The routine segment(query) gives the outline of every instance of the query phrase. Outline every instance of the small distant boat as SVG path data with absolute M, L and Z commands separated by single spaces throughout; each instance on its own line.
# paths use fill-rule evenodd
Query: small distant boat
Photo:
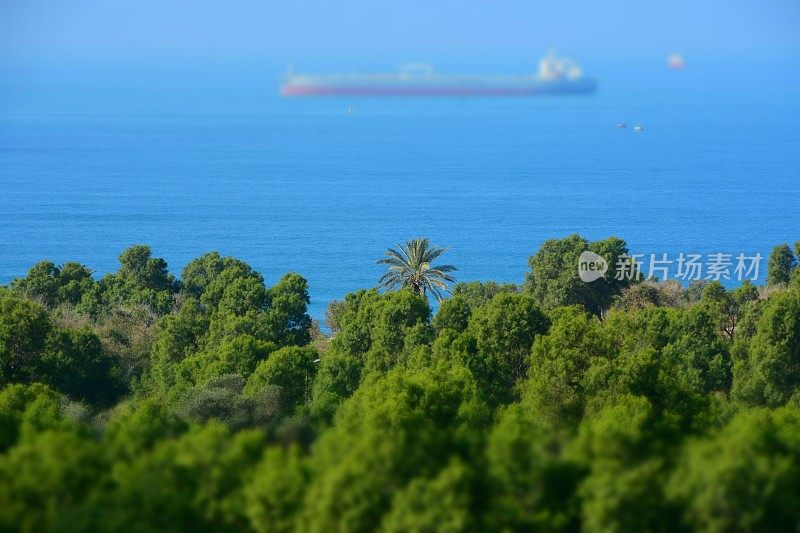
M 642 125 L 638 124 L 637 124 L 635 125 L 634 126 L 634 130 L 638 132 L 640 132 L 644 130 L 644 128 Z
M 347 114 L 349 115 L 353 114 L 353 108 L 352 106 L 348 106 L 347 109 Z
M 626 128 L 626 124 L 622 122 L 618 123 L 617 123 L 616 127 L 619 128 Z

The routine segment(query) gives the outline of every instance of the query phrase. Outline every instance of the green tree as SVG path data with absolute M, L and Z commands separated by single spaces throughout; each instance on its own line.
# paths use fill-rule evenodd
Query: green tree
M 302 346 L 310 342 L 311 319 L 307 312 L 307 306 L 310 302 L 307 281 L 297 273 L 291 273 L 283 276 L 276 285 L 268 290 L 269 307 L 267 311 L 266 319 L 270 332 L 270 340 L 280 346 Z
M 274 287 L 266 288 L 260 278 L 253 276 L 237 277 L 231 280 L 218 290 L 212 286 L 223 278 L 217 279 L 203 295 L 203 299 L 208 301 L 211 294 L 215 294 L 213 307 L 208 307 L 211 311 L 209 331 L 207 341 L 209 345 L 215 345 L 226 339 L 244 334 L 282 346 L 307 344 L 310 340 L 311 320 L 307 313 L 307 306 L 309 299 L 306 280 L 297 274 L 286 274 Z
M 129 401 L 120 404 L 111 412 L 104 436 L 106 445 L 116 458 L 123 460 L 131 460 L 151 450 L 159 441 L 173 439 L 186 432 L 189 427 L 188 423 L 176 415 L 168 405 L 156 398 L 146 398 L 140 401 Z
M 794 406 L 775 410 L 762 409 L 741 412 L 718 434 L 690 441 L 668 486 L 671 497 L 685 509 L 684 518 L 689 527 L 701 531 L 792 531 L 800 522 L 800 508 L 796 505 L 800 498 L 800 431 L 800 413 Z
M 411 334 L 417 327 L 429 328 L 430 309 L 427 299 L 423 296 L 408 289 L 380 294 L 375 289 L 347 295 L 339 311 L 338 321 L 341 329 L 331 342 L 331 351 L 356 357 L 363 363 L 367 371 L 385 371 L 396 365 L 403 357 L 407 339 L 413 341 L 419 337 Z
M 523 290 L 532 295 L 541 306 L 546 309 L 577 304 L 582 305 L 595 314 L 599 314 L 610 307 L 614 297 L 620 293 L 630 282 L 628 278 L 616 279 L 616 266 L 620 257 L 628 254 L 627 244 L 620 239 L 613 237 L 600 241 L 590 242 L 577 234 L 573 234 L 563 239 L 552 239 L 544 242 L 538 252 L 528 260 L 532 271 L 527 273 Z M 580 254 L 586 250 L 599 254 L 608 262 L 609 267 L 604 277 L 589 283 L 582 281 L 579 276 L 578 263 Z
M 526 375 L 530 360 L 530 350 L 535 338 L 545 333 L 549 326 L 549 321 L 529 295 L 506 293 L 502 293 L 495 297 L 490 303 L 474 312 L 470 320 L 468 331 L 475 338 L 478 355 L 484 361 L 478 366 L 469 365 L 478 379 L 487 383 L 489 396 L 502 403 L 509 401 L 513 397 L 515 383 Z
M 465 464 L 456 458 L 432 478 L 416 478 L 393 496 L 390 511 L 383 517 L 380 530 L 387 533 L 426 532 L 458 533 L 468 531 L 478 531 L 471 512 L 474 505 L 472 491 L 473 475 Z
M 462 282 L 454 284 L 452 288 L 452 296 L 458 296 L 468 303 L 470 307 L 474 309 L 483 306 L 493 299 L 497 294 L 504 293 L 514 293 L 519 292 L 519 288 L 515 285 L 510 283 L 502 284 L 492 281 L 484 282 L 475 281 L 471 282 Z
M 169 273 L 166 261 L 161 258 L 153 258 L 150 246 L 140 244 L 131 246 L 122 252 L 119 257 L 120 267 L 116 273 L 106 275 L 99 281 L 97 298 L 101 306 L 112 307 L 125 304 L 146 304 L 159 314 L 166 314 L 172 309 L 173 301 L 173 295 L 178 289 L 178 284 L 173 276 Z
M 19 299 L 6 292 L 0 292 L 0 384 L 42 382 L 57 388 L 73 398 L 85 400 L 95 403 L 108 404 L 117 398 L 122 386 L 118 379 L 118 369 L 114 360 L 106 354 L 97 336 L 87 328 L 75 330 L 59 328 L 53 325 L 43 307 L 30 301 Z
M 390 270 L 379 279 L 379 287 L 393 288 L 402 287 L 409 287 L 419 294 L 425 296 L 429 290 L 438 301 L 443 299 L 442 292 L 448 292 L 447 283 L 456 280 L 450 273 L 458 269 L 452 265 L 433 265 L 434 261 L 442 255 L 447 249 L 438 247 L 430 244 L 428 238 L 408 240 L 405 245 L 398 244 L 396 249 L 387 249 L 384 258 L 379 260 L 378 264 L 387 265 Z
M 770 254 L 768 262 L 768 266 L 767 285 L 789 284 L 792 272 L 796 267 L 797 261 L 788 244 L 784 243 L 774 247 Z
M 57 525 L 64 514 L 80 505 L 92 490 L 102 484 L 108 466 L 104 459 L 101 446 L 91 439 L 72 432 L 47 430 L 35 434 L 24 440 L 0 457 L 0 528 L 4 530 L 38 531 L 60 529 Z
M 85 528 L 92 530 L 178 531 L 197 530 L 232 531 L 243 529 L 247 523 L 245 505 L 241 493 L 250 473 L 260 459 L 264 443 L 264 436 L 258 431 L 243 431 L 233 434 L 223 425 L 212 422 L 204 426 L 193 428 L 178 438 L 160 440 L 148 452 L 137 455 L 131 462 L 116 462 L 108 487 L 97 487 L 90 508 L 84 512 Z
M 175 279 L 168 271 L 166 260 L 159 258 L 153 258 L 151 249 L 148 245 L 137 244 L 126 249 L 118 256 L 121 267 L 117 273 L 119 277 L 137 287 L 150 289 L 156 291 L 173 291 L 175 284 Z
M 321 358 L 319 369 L 314 380 L 312 392 L 312 413 L 324 422 L 329 423 L 340 404 L 354 393 L 360 382 L 363 363 L 360 359 L 348 354 L 340 353 L 335 350 L 331 350 Z
M 361 386 L 339 409 L 333 427 L 324 432 L 314 447 L 310 462 L 312 481 L 305 497 L 303 529 L 311 531 L 375 531 L 391 508 L 393 496 L 415 478 L 431 478 L 454 459 L 461 458 L 467 465 L 478 451 L 480 428 L 485 427 L 487 412 L 478 399 L 476 389 L 469 372 L 462 367 L 410 371 L 398 368 Z
M 634 313 L 610 312 L 604 321 L 602 326 L 611 337 L 611 345 L 616 347 L 616 353 L 611 357 L 594 358 L 584 380 L 588 406 L 592 410 L 615 404 L 618 398 L 630 395 L 647 399 L 658 418 L 665 421 L 665 433 L 677 434 L 695 429 L 704 423 L 704 415 L 710 403 L 709 393 L 719 377 L 716 372 L 710 372 L 709 368 L 716 370 L 721 359 L 724 372 L 725 354 L 719 355 L 718 351 L 722 350 L 712 321 L 705 316 L 686 318 L 679 309 L 648 308 Z
M 94 286 L 91 270 L 86 266 L 73 262 L 69 262 L 60 267 L 49 261 L 41 261 L 33 266 L 28 272 L 26 277 L 13 280 L 10 286 L 15 290 L 35 300 L 41 301 L 44 305 L 53 306 L 63 303 L 74 305 L 78 304 L 85 293 L 89 292 Z
M 438 311 L 433 319 L 433 326 L 438 331 L 448 328 L 457 332 L 462 332 L 467 328 L 472 312 L 472 308 L 465 297 L 454 295 L 452 298 L 445 300 L 441 303 Z
M 9 292 L 0 290 L 0 385 L 17 382 L 24 383 L 40 380 L 41 355 L 45 348 L 48 336 L 53 327 L 45 310 L 41 305 L 14 297 Z
M 106 406 L 111 405 L 124 392 L 124 385 L 119 378 L 119 369 L 115 361 L 104 350 L 98 337 L 88 328 L 78 330 L 54 329 L 49 333 L 45 349 L 40 356 L 36 379 L 49 384 L 71 397 Z
M 281 388 L 281 394 L 289 406 L 297 406 L 311 399 L 311 388 L 318 363 L 319 355 L 313 347 L 285 347 L 274 352 L 265 360 L 260 363 L 249 377 L 244 391 L 249 394 L 254 394 L 268 386 L 277 386 Z
M 199 350 L 203 340 L 209 328 L 209 319 L 198 301 L 192 298 L 188 298 L 177 312 L 162 317 L 156 325 L 154 338 L 151 350 L 151 374 L 153 385 L 163 393 L 175 383 L 175 365 Z
M 714 281 L 705 286 L 701 300 L 701 306 L 706 309 L 715 320 L 720 334 L 730 340 L 736 332 L 738 323 L 750 304 L 758 299 L 758 289 L 747 280 L 741 286 L 731 291 L 727 291 L 719 281 Z
M 294 446 L 287 449 L 281 448 L 271 448 L 267 449 L 251 480 L 244 490 L 244 494 L 247 504 L 246 511 L 251 526 L 256 532 L 270 533 L 274 532 L 279 533 L 296 531 L 299 514 L 303 506 L 303 499 L 309 477 L 305 463 L 299 449 Z
M 738 345 L 733 370 L 733 385 L 732 396 L 748 404 L 775 407 L 783 405 L 793 398 L 800 400 L 800 299 L 800 294 L 792 292 L 774 294 L 769 300 L 756 324 L 756 331 L 749 343 Z
M 598 360 L 612 358 L 616 353 L 612 335 L 605 329 L 597 318 L 591 315 L 580 305 L 552 310 L 549 314 L 551 325 L 547 333 L 536 338 L 533 343 L 531 353 L 531 366 L 528 372 L 528 379 L 522 386 L 524 404 L 553 426 L 576 427 L 584 415 L 587 398 L 587 375 L 591 367 Z
M 205 254 L 189 262 L 184 268 L 181 275 L 182 290 L 189 296 L 200 299 L 208 287 L 214 283 L 224 272 L 235 273 L 243 277 L 249 276 L 258 277 L 249 265 L 238 259 L 231 257 L 222 257 L 219 252 L 214 251 Z
M 660 443 L 658 417 L 646 398 L 621 394 L 615 399 L 615 403 L 607 405 L 583 421 L 574 445 L 574 455 L 588 470 L 588 474 L 582 481 L 578 490 L 581 499 L 582 527 L 591 531 L 675 531 L 678 525 L 675 509 L 668 502 L 664 492 L 668 471 L 665 461 L 657 451 Z
M 213 267 L 204 264 L 210 261 L 215 262 L 206 255 L 188 264 L 184 273 L 187 278 L 186 282 L 186 290 L 191 294 L 200 294 L 200 300 L 207 309 L 212 311 L 216 309 L 229 286 L 238 280 L 253 280 L 258 285 L 264 286 L 263 276 L 252 269 L 250 265 L 241 261 L 233 259 L 220 259 L 221 263 Z
M 28 439 L 39 433 L 49 430 L 80 431 L 78 425 L 73 421 L 64 417 L 62 396 L 50 387 L 39 383 L 35 383 L 31 385 L 13 384 L 0 390 L 0 455 L 23 439 Z
M 497 416 L 497 421 L 489 435 L 486 449 L 488 476 L 487 498 L 489 502 L 485 529 L 496 531 L 562 531 L 576 530 L 579 521 L 577 487 L 584 474 L 582 467 L 574 461 L 564 458 L 562 454 L 563 442 L 544 420 L 538 416 L 537 411 L 522 403 L 514 403 L 501 410 Z

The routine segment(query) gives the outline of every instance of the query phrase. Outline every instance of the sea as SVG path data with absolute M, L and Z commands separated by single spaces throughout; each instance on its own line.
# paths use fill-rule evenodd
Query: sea
M 5 65 L 0 90 L 0 285 L 22 275 L 38 260 L 85 262 L 98 277 L 117 269 L 119 252 L 134 243 L 148 243 L 177 276 L 189 260 L 213 249 L 248 261 L 272 285 L 286 272 L 300 272 L 309 282 L 312 316 L 322 320 L 327 304 L 356 289 L 374 287 L 384 268 L 376 263 L 386 249 L 411 238 L 424 237 L 447 249 L 441 260 L 456 265 L 459 281 L 486 280 L 520 283 L 529 269 L 528 260 L 545 240 L 578 233 L 593 241 L 615 235 L 625 240 L 633 253 L 668 261 L 676 276 L 679 254 L 699 254 L 705 261 L 718 253 L 730 263 L 725 284 L 737 285 L 737 257 L 762 258 L 755 282 L 765 282 L 767 257 L 773 245 L 800 240 L 800 78 L 795 70 L 687 57 L 685 69 L 673 72 L 661 57 L 630 62 L 597 60 L 584 68 L 600 82 L 593 96 L 489 98 L 281 98 L 278 94 L 282 65 L 267 62 L 172 68 L 168 65 L 99 66 Z

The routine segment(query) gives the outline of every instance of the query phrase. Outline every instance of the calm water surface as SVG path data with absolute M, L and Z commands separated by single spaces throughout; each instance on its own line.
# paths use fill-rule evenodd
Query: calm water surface
M 6 109 L 0 116 L 0 284 L 24 274 L 37 259 L 84 261 L 100 275 L 116 269 L 118 252 L 133 243 L 149 243 L 176 273 L 193 257 L 212 249 L 250 261 L 271 284 L 287 271 L 301 272 L 310 282 L 313 316 L 322 317 L 326 303 L 358 288 L 372 286 L 382 272 L 375 262 L 386 248 L 410 237 L 425 236 L 450 248 L 445 257 L 459 267 L 459 280 L 491 279 L 521 282 L 529 258 L 544 240 L 578 232 L 592 239 L 616 235 L 626 239 L 633 253 L 768 253 L 773 244 L 800 239 L 800 98 L 792 92 L 766 99 L 743 95 L 602 92 L 589 98 L 425 100 L 328 100 L 286 101 L 269 96 L 258 112 L 79 111 L 67 112 Z M 638 122 L 646 129 L 637 135 L 631 126 Z

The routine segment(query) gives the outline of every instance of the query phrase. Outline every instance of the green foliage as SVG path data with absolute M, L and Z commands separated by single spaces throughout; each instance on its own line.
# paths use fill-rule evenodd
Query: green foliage
M 774 247 L 770 254 L 768 262 L 768 266 L 767 285 L 788 284 L 797 265 L 797 260 L 788 244 L 785 243 Z
M 304 494 L 308 483 L 308 472 L 300 451 L 297 447 L 285 448 L 271 448 L 266 450 L 261 461 L 257 466 L 251 482 L 245 487 L 244 494 L 247 503 L 246 512 L 252 527 L 257 532 L 270 533 L 274 532 L 278 533 L 295 531 L 300 511 L 302 510 Z
M 77 262 L 69 262 L 59 267 L 50 261 L 41 261 L 32 267 L 25 278 L 20 278 L 13 281 L 11 287 L 28 297 L 39 301 L 48 306 L 54 306 L 65 303 L 76 306 L 81 300 L 94 286 L 91 269 Z
M 620 239 L 613 237 L 600 241 L 590 242 L 578 235 L 574 234 L 562 239 L 553 239 L 544 242 L 538 252 L 530 258 L 529 263 L 531 270 L 526 276 L 523 290 L 532 295 L 537 303 L 545 309 L 580 304 L 597 315 L 610 307 L 612 300 L 630 283 L 629 279 L 616 280 L 616 266 L 620 257 L 629 253 L 626 243 Z M 579 276 L 578 269 L 579 255 L 586 250 L 601 255 L 610 265 L 604 277 L 590 283 L 583 282 Z
M 588 530 L 617 531 L 623 532 L 638 529 L 653 531 L 675 531 L 679 523 L 663 491 L 668 473 L 664 460 L 658 452 L 660 425 L 655 412 L 646 398 L 623 395 L 583 422 L 574 445 L 574 455 L 589 469 L 578 490 L 582 503 L 582 522 Z
M 515 403 L 502 410 L 489 436 L 487 448 L 489 491 L 489 505 L 486 527 L 491 530 L 545 530 L 554 531 L 575 529 L 579 518 L 576 494 L 577 485 L 584 474 L 581 466 L 563 456 L 562 443 L 555 432 L 525 403 Z
M 472 478 L 469 468 L 457 459 L 432 478 L 416 478 L 393 496 L 390 510 L 383 519 L 380 530 L 388 533 L 425 532 L 435 531 L 445 533 L 453 533 L 476 530 L 471 518 L 472 498 Z
M 473 309 L 483 306 L 493 299 L 497 294 L 504 293 L 515 293 L 520 291 L 515 284 L 499 284 L 493 281 L 485 282 L 473 281 L 475 282 L 464 282 L 453 284 L 452 293 L 453 297 L 460 297 Z
M 281 346 L 301 346 L 310 342 L 311 321 L 306 311 L 308 301 L 307 282 L 297 274 L 287 274 L 272 288 L 265 287 L 261 278 L 242 262 L 228 258 L 219 260 L 221 266 L 216 271 L 209 267 L 198 274 L 198 269 L 213 258 L 215 254 L 207 254 L 189 265 L 188 275 L 195 294 L 201 292 L 200 301 L 189 296 L 177 312 L 164 317 L 159 321 L 151 354 L 151 385 L 163 394 L 181 393 L 185 388 L 203 384 L 210 379 L 232 373 L 245 377 L 252 373 L 258 364 Z M 207 271 L 216 272 L 216 277 L 210 275 Z
M 276 285 L 269 289 L 268 296 L 270 303 L 266 318 L 270 335 L 267 339 L 281 346 L 302 346 L 310 342 L 310 334 L 311 320 L 307 312 L 307 306 L 310 301 L 307 281 L 298 274 L 292 273 L 284 276 Z
M 71 432 L 45 430 L 32 435 L 0 457 L 0 528 L 4 530 L 41 531 L 53 526 L 67 513 L 76 508 L 87 493 L 97 486 L 97 481 L 107 467 L 98 443 Z
M 133 245 L 127 249 L 119 256 L 120 268 L 116 273 L 107 275 L 99 281 L 99 300 L 103 306 L 126 304 L 146 304 L 159 314 L 165 314 L 171 310 L 173 303 L 173 294 L 178 290 L 178 285 L 174 277 L 168 271 L 166 261 L 161 258 L 153 258 L 151 248 L 145 245 Z
M 586 388 L 591 399 L 590 405 L 596 409 L 615 402 L 618 397 L 632 395 L 646 398 L 665 425 L 675 432 L 691 431 L 705 423 L 704 415 L 710 400 L 708 394 L 714 390 L 715 380 L 721 377 L 707 371 L 708 364 L 716 371 L 718 366 L 709 359 L 722 359 L 722 373 L 726 368 L 724 362 L 727 356 L 722 345 L 707 344 L 707 340 L 717 338 L 710 321 L 699 320 L 695 324 L 706 324 L 705 336 L 695 336 L 695 332 L 684 330 L 684 320 L 688 320 L 681 311 L 656 308 L 650 308 L 632 314 L 610 313 L 603 325 L 613 336 L 613 343 L 619 348 L 616 357 L 595 359 L 586 376 Z
M 188 430 L 188 424 L 174 413 L 164 404 L 153 398 L 149 398 L 137 403 L 130 402 L 121 404 L 114 410 L 111 420 L 107 423 L 105 437 L 109 447 L 116 456 L 129 460 L 152 449 L 159 441 L 176 437 Z
M 99 404 L 110 403 L 117 399 L 122 387 L 117 378 L 118 372 L 114 360 L 106 354 L 96 335 L 88 329 L 73 330 L 58 328 L 52 323 L 43 307 L 30 301 L 19 299 L 7 293 L 0 293 L 0 384 L 41 382 L 54 386 L 71 397 Z
M 199 349 L 202 337 L 206 334 L 209 325 L 209 321 L 198 301 L 193 299 L 188 299 L 177 313 L 171 314 L 164 317 L 158 322 L 151 352 L 152 362 L 151 374 L 156 385 L 164 392 L 175 383 L 175 365 Z
M 432 322 L 433 326 L 438 332 L 448 328 L 456 332 L 462 332 L 467 329 L 472 312 L 472 308 L 465 297 L 459 296 L 455 296 L 442 302 Z
M 416 372 L 408 372 L 398 368 L 383 377 L 362 385 L 337 413 L 334 426 L 322 434 L 314 449 L 311 467 L 314 478 L 306 494 L 305 503 L 304 529 L 312 531 L 374 531 L 380 524 L 383 516 L 391 506 L 393 496 L 416 477 L 432 477 L 449 463 L 450 457 L 467 457 L 474 452 L 479 428 L 485 424 L 485 410 L 478 401 L 475 386 L 468 372 L 457 368 Z
M 447 248 L 440 248 L 431 244 L 427 238 L 409 240 L 405 245 L 397 244 L 398 249 L 390 249 L 386 251 L 385 256 L 376 263 L 388 266 L 388 272 L 379 279 L 378 286 L 391 289 L 398 288 L 408 288 L 419 294 L 425 296 L 430 291 L 439 302 L 443 299 L 443 293 L 448 291 L 447 283 L 456 280 L 450 273 L 458 270 L 452 265 L 436 265 L 432 263 L 445 252 Z
M 331 342 L 331 352 L 349 355 L 360 359 L 368 371 L 376 371 L 383 372 L 395 366 L 402 358 L 408 332 L 416 326 L 428 324 L 430 319 L 430 309 L 426 298 L 409 290 L 402 290 L 381 295 L 375 291 L 360 291 L 347 297 L 342 307 L 339 318 L 340 331 Z
M 46 430 L 69 430 L 78 429 L 75 423 L 63 417 L 61 396 L 48 386 L 40 384 L 33 384 L 28 386 L 17 384 L 5 387 L 0 393 L 0 454 L 16 444 L 22 439 L 26 439 Z
M 373 289 L 351 293 L 329 307 L 330 338 L 316 329 L 312 340 L 307 281 L 289 273 L 271 287 L 245 262 L 212 251 L 187 264 L 179 284 L 146 246 L 135 246 L 122 253 L 120 270 L 96 282 L 83 265 L 42 262 L 8 288 L 0 287 L 0 530 L 19 531 L 690 531 L 765 531 L 797 529 L 800 469 L 800 313 L 799 268 L 790 268 L 789 279 L 761 288 L 747 282 L 733 289 L 705 281 L 684 289 L 671 282 L 602 280 L 577 284 L 577 255 L 588 247 L 612 262 L 626 247 L 617 238 L 593 243 L 575 236 L 548 242 L 532 259 L 524 291 L 494 282 L 457 284 L 432 319 L 427 297 L 409 288 L 382 294 Z
M 597 318 L 589 315 L 580 305 L 557 309 L 550 313 L 551 325 L 546 335 L 539 336 L 533 343 L 531 354 L 531 365 L 527 382 L 523 386 L 523 395 L 530 409 L 554 426 L 575 427 L 583 417 L 587 399 L 587 374 L 592 364 L 604 358 L 612 358 L 616 353 L 612 334 L 605 329 Z
M 244 431 L 232 435 L 223 425 L 212 423 L 193 429 L 178 438 L 158 441 L 152 449 L 129 462 L 118 463 L 111 473 L 111 485 L 108 490 L 95 494 L 90 509 L 86 510 L 92 528 L 183 531 L 192 530 L 240 530 L 246 522 L 245 509 L 241 495 L 242 486 L 251 470 L 259 462 L 264 439 L 258 432 Z
M 489 370 L 489 375 L 481 375 L 479 379 L 488 381 L 489 396 L 500 402 L 507 402 L 513 397 L 515 383 L 526 375 L 530 357 L 530 350 L 536 336 L 544 334 L 549 326 L 549 322 L 530 296 L 521 294 L 501 293 L 485 306 L 475 311 L 469 323 L 469 332 L 475 339 L 478 356 L 482 361 L 481 368 L 467 364 L 478 375 L 480 370 Z
M 227 338 L 245 334 L 282 346 L 307 344 L 310 340 L 310 332 L 311 320 L 306 311 L 309 300 L 306 280 L 296 274 L 287 274 L 272 288 L 266 288 L 260 279 L 250 275 L 246 277 L 236 277 L 223 287 L 219 287 L 229 269 L 214 281 L 203 295 L 202 300 L 211 311 L 208 343 L 218 343 Z M 218 295 L 210 300 L 210 294 Z
M 17 382 L 28 383 L 39 378 L 39 370 L 41 366 L 40 357 L 46 346 L 48 336 L 53 328 L 45 309 L 40 305 L 25 300 L 19 299 L 6 292 L 0 292 L 0 384 Z
M 50 332 L 45 350 L 41 355 L 41 367 L 34 380 L 48 383 L 71 397 L 97 404 L 109 404 L 116 400 L 124 389 L 118 378 L 119 372 L 114 360 L 106 354 L 97 336 L 88 327 L 80 330 L 55 329 Z
M 311 347 L 286 347 L 272 353 L 269 357 L 258 365 L 248 379 L 244 390 L 246 394 L 254 395 L 270 386 L 280 387 L 281 394 L 288 406 L 298 406 L 310 400 L 310 392 L 319 356 L 315 349 Z
M 788 531 L 796 529 L 800 519 L 800 508 L 796 505 L 800 498 L 800 430 L 800 412 L 793 406 L 772 411 L 764 409 L 741 412 L 720 432 L 707 438 L 690 441 L 669 485 L 671 496 L 683 506 L 686 521 L 694 530 L 713 531 Z
M 748 404 L 775 407 L 783 405 L 791 399 L 800 402 L 800 293 L 791 291 L 774 295 L 765 306 L 761 315 L 756 324 L 755 333 L 749 343 L 739 346 L 738 356 L 733 369 L 734 380 L 732 393 L 734 397 Z
M 336 410 L 343 400 L 351 396 L 359 386 L 363 367 L 363 363 L 356 357 L 332 350 L 321 359 L 319 369 L 314 380 L 312 394 L 312 413 L 321 420 L 327 422 L 331 421 Z
M 702 306 L 706 309 L 716 322 L 719 333 L 731 340 L 737 330 L 737 326 L 749 307 L 758 299 L 758 289 L 746 280 L 741 286 L 730 292 L 725 289 L 719 281 L 712 282 L 705 286 L 701 299 Z
M 225 273 L 224 277 L 229 280 L 235 277 L 253 277 L 259 281 L 264 280 L 245 263 L 232 257 L 222 257 L 217 251 L 207 253 L 189 262 L 184 268 L 181 275 L 182 289 L 186 295 L 200 299 L 211 285 L 211 290 L 207 301 L 216 301 L 213 296 L 221 285 L 228 284 L 225 282 L 213 283 Z

